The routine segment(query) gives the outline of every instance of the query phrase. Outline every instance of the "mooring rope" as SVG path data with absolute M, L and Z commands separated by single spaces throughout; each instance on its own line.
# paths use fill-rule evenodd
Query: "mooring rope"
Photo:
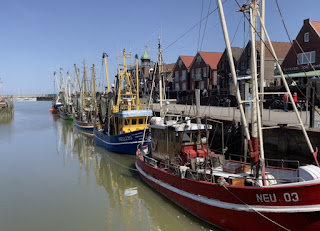
M 289 231 L 291 230 L 285 227 L 273 220 L 263 214 L 255 209 L 253 207 L 246 203 L 237 196 L 232 192 L 224 185 L 222 185 L 227 191 L 242 203 L 247 206 L 255 212 L 257 213 L 264 218 L 269 221 L 276 225 L 285 230 Z
M 107 157 L 108 158 L 120 166 L 128 170 L 139 172 L 138 171 L 136 168 L 131 168 L 122 164 L 119 162 L 115 160 L 108 155 L 106 155 Z

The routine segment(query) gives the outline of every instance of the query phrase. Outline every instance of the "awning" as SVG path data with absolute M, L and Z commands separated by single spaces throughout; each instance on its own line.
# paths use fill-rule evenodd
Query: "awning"
M 300 72 L 296 73 L 284 74 L 285 78 L 288 78 L 288 76 L 291 78 L 306 77 L 320 76 L 320 70 L 315 70 L 317 71 Z M 275 78 L 281 78 L 281 75 L 277 75 L 275 76 L 273 77 Z
M 237 79 L 238 81 L 242 80 L 246 80 L 251 79 L 251 75 L 246 75 L 248 76 L 238 76 Z

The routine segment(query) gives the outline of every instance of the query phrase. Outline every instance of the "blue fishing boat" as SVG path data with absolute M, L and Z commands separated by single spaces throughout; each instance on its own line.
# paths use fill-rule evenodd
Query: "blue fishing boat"
M 124 49 L 123 51 L 123 64 L 122 69 L 118 68 L 118 73 L 116 77 L 116 86 L 110 90 L 108 84 L 108 92 L 104 97 L 104 105 L 100 105 L 101 108 L 106 108 L 103 115 L 99 115 L 100 118 L 105 118 L 101 123 L 94 128 L 94 141 L 108 150 L 113 152 L 127 154 L 135 154 L 139 145 L 150 145 L 151 143 L 148 127 L 150 123 L 150 118 L 154 115 L 148 104 L 140 104 L 139 93 L 139 86 L 133 86 L 134 84 L 131 78 L 131 73 L 127 71 L 126 58 L 130 57 L 130 54 L 126 54 Z M 106 59 L 107 55 L 104 55 L 106 74 L 107 72 Z M 137 73 L 135 82 L 139 84 L 138 77 L 138 71 Z M 138 65 L 138 61 L 136 58 L 136 68 Z

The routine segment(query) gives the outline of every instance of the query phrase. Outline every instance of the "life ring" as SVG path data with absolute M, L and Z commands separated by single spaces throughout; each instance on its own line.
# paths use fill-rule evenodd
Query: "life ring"
M 157 146 L 157 141 L 153 140 L 152 139 L 151 145 L 152 151 L 156 150 Z

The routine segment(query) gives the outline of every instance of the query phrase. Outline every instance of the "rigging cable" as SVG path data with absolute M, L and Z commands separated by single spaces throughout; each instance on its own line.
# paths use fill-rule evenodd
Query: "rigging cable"
M 281 228 L 285 230 L 289 231 L 291 230 L 287 228 L 278 223 L 265 215 L 258 211 L 252 206 L 246 203 L 242 200 L 236 195 L 231 191 L 224 185 L 220 185 L 223 187 L 233 196 L 237 199 L 242 203 L 252 210 L 257 213 L 264 218 L 269 221 Z
M 203 11 L 204 0 L 202 0 L 201 12 L 200 19 L 200 24 L 198 36 L 198 42 L 197 51 L 199 51 L 200 38 L 201 34 L 201 28 L 202 22 L 201 24 L 202 20 L 201 21 L 202 17 Z
M 218 10 L 218 7 L 217 7 L 209 13 L 205 18 L 203 18 L 188 30 L 180 36 L 165 48 L 161 51 L 163 52 L 173 45 L 174 44 L 183 37 L 195 28 L 199 24 L 213 13 Z M 222 3 L 224 3 L 228 0 L 226 0 Z
M 203 43 L 206 30 L 208 20 L 209 12 L 210 14 L 211 3 L 212 1 L 209 2 L 208 12 L 207 13 L 205 25 L 203 35 L 200 47 L 200 51 L 202 49 L 202 45 Z
M 272 53 L 271 49 L 267 46 L 266 42 L 261 40 L 261 36 L 260 35 L 256 29 L 251 23 L 248 17 L 244 14 L 251 27 L 252 27 L 257 36 L 259 37 L 261 42 L 265 45 L 265 47 L 270 53 L 275 60 L 279 65 L 279 66 L 283 67 L 282 66 L 279 61 L 277 61 L 275 57 Z M 310 101 L 301 90 L 298 86 L 296 86 L 300 93 L 302 94 L 312 107 L 314 107 L 316 112 L 320 115 L 319 111 L 318 111 Z M 289 73 L 285 73 L 284 69 L 283 72 L 283 74 L 286 74 L 287 78 L 291 80 L 293 79 L 287 74 Z M 239 3 L 238 0 L 235 0 L 235 1 L 239 7 L 240 8 L 242 8 Z

